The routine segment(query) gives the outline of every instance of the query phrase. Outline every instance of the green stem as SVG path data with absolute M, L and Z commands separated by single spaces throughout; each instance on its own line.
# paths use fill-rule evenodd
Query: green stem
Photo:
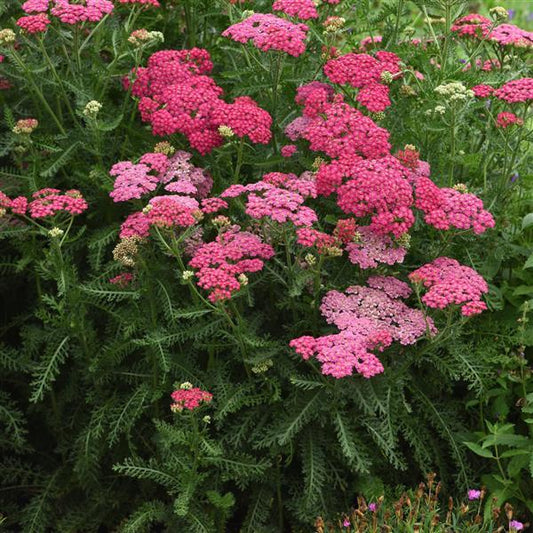
M 19 66 L 24 72 L 37 97 L 47 111 L 50 115 L 53 120 L 56 124 L 60 132 L 64 135 L 66 135 L 66 132 L 63 126 L 50 106 L 47 100 L 33 78 L 33 76 L 31 72 L 26 65 L 26 64 L 19 55 L 17 51 L 13 48 L 12 52 L 12 56 L 16 62 Z
M 456 111 L 454 106 L 452 106 L 451 114 L 450 135 L 451 133 L 450 148 L 450 155 L 449 180 L 449 187 L 452 187 L 454 179 L 454 165 L 456 150 Z
M 244 138 L 243 136 L 240 140 L 237 152 L 237 160 L 233 177 L 233 182 L 231 183 L 235 184 L 239 183 L 240 172 L 242 165 L 243 161 L 244 143 Z
M 277 55 L 274 67 L 273 93 L 272 113 L 273 133 L 273 139 L 274 151 L 276 154 L 278 150 L 277 145 L 276 133 L 277 129 L 277 112 L 279 92 L 279 86 L 281 77 L 283 56 L 282 53 L 278 52 Z
M 397 10 L 394 30 L 391 38 L 390 43 L 392 43 L 394 46 L 397 42 L 399 26 L 403 9 L 403 0 L 398 0 Z

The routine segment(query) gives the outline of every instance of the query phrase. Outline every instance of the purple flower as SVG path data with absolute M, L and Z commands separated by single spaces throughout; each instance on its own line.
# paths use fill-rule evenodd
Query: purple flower
M 514 18 L 515 14 L 515 10 L 514 9 L 510 9 L 509 8 L 508 13 L 509 20 L 512 20 Z
M 477 500 L 481 497 L 481 490 L 471 489 L 468 492 L 468 498 L 470 501 Z
M 348 528 L 346 527 L 350 527 L 351 523 L 349 519 L 345 519 L 343 522 L 343 527 Z
M 514 520 L 510 522 L 509 525 L 510 530 L 518 531 L 522 531 L 524 528 L 524 524 L 518 521 Z
M 377 508 L 377 504 L 375 503 L 370 503 L 368 506 L 369 510 L 374 513 L 375 511 L 376 513 Z
M 464 59 L 459 59 L 459 62 L 463 64 L 467 63 L 466 62 L 466 60 Z
M 519 177 L 519 175 L 516 171 L 511 177 L 511 182 L 514 183 Z

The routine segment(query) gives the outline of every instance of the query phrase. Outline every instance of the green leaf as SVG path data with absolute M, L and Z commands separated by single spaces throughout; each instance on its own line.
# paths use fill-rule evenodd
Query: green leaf
M 34 371 L 34 379 L 32 383 L 33 392 L 30 398 L 30 402 L 35 403 L 43 398 L 45 391 L 50 390 L 52 384 L 55 380 L 59 371 L 59 365 L 64 362 L 64 361 L 68 355 L 67 349 L 69 338 L 69 336 L 65 336 L 62 340 L 52 354 L 43 358 Z
M 494 458 L 494 456 L 491 451 L 483 448 L 477 444 L 470 442 L 464 442 L 465 445 L 471 450 L 478 455 L 487 458 Z
M 529 257 L 525 263 L 523 267 L 525 269 L 533 267 L 533 252 Z
M 78 146 L 81 145 L 81 141 L 75 141 L 72 145 L 62 152 L 62 154 L 50 165 L 47 168 L 40 172 L 40 177 L 50 177 L 57 173 L 69 160 L 72 157 L 73 153 Z
M 522 230 L 528 228 L 533 225 L 533 213 L 527 213 L 529 214 L 525 215 L 522 221 Z
M 526 444 L 530 441 L 528 438 L 521 435 L 507 434 L 497 434 L 493 435 L 490 435 L 485 438 L 482 447 L 485 448 L 492 446 L 504 445 L 505 446 L 518 446 Z

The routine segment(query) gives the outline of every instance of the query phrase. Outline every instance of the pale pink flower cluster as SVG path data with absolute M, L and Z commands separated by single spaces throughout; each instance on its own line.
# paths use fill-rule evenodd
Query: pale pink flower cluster
M 502 46 L 511 46 L 519 48 L 529 48 L 533 47 L 533 32 L 526 31 L 514 25 L 508 24 L 501 24 L 495 28 L 490 32 L 489 39 L 490 40 L 495 42 Z
M 248 97 L 238 97 L 231 105 L 222 100 L 223 91 L 208 74 L 214 68 L 207 50 L 194 48 L 190 50 L 165 50 L 156 52 L 149 58 L 147 67 L 141 67 L 132 71 L 133 83 L 128 79 L 123 80 L 125 87 L 130 88 L 133 95 L 139 97 L 139 108 L 142 120 L 151 124 L 153 133 L 157 135 L 168 135 L 178 132 L 186 136 L 191 146 L 202 154 L 208 153 L 214 148 L 223 144 L 224 140 L 218 129 L 222 126 L 229 128 L 234 135 L 241 138 L 246 136 L 254 143 L 266 144 L 270 141 L 272 119 L 269 113 L 259 107 L 255 101 Z
M 246 214 L 252 218 L 257 220 L 268 218 L 278 223 L 292 222 L 295 226 L 310 226 L 317 221 L 317 216 L 313 209 L 303 205 L 305 199 L 300 193 L 281 187 L 285 184 L 281 182 L 279 187 L 265 181 L 245 185 L 237 184 L 230 187 L 220 194 L 222 198 L 234 198 L 245 194 L 247 195 Z
M 50 9 L 49 14 L 58 18 L 61 22 L 72 25 L 84 22 L 98 22 L 106 15 L 112 12 L 114 8 L 113 3 L 109 0 L 28 0 L 22 4 L 23 11 L 29 14 L 45 14 Z M 37 30 L 38 24 L 29 25 L 36 31 L 45 31 L 43 30 Z M 28 25 L 29 23 L 19 19 L 20 23 Z M 44 18 L 41 24 L 45 24 L 44 29 L 50 21 L 44 23 Z
M 318 18 L 318 12 L 316 8 L 314 0 L 276 0 L 271 8 L 275 11 L 281 11 L 290 16 L 299 18 L 303 20 Z
M 233 226 L 218 235 L 214 241 L 202 245 L 195 251 L 188 265 L 195 269 L 198 280 L 198 285 L 209 292 L 209 301 L 215 302 L 231 298 L 232 294 L 240 289 L 241 283 L 239 279 L 240 275 L 262 270 L 265 260 L 270 259 L 274 254 L 274 250 L 270 245 L 263 243 L 258 236 L 248 232 L 240 231 L 240 226 Z
M 264 175 L 262 179 L 263 182 L 292 191 L 296 192 L 305 198 L 310 197 L 314 198 L 317 197 L 315 176 L 313 172 L 307 171 L 298 176 L 292 173 L 272 172 Z
M 182 151 L 178 151 L 171 157 L 161 153 L 148 153 L 143 155 L 137 165 L 128 161 L 116 163 L 110 170 L 110 175 L 116 177 L 113 190 L 110 195 L 116 203 L 140 198 L 146 194 L 155 190 L 160 184 L 164 184 L 167 191 L 180 194 L 191 195 L 202 198 L 208 195 L 213 184 L 212 179 L 206 171 L 193 165 L 190 161 L 192 154 Z
M 406 249 L 395 244 L 389 236 L 377 234 L 368 227 L 359 227 L 358 231 L 359 239 L 346 245 L 346 250 L 348 253 L 349 259 L 353 264 L 357 264 L 362 269 L 376 268 L 381 264 L 385 264 L 392 265 L 398 263 L 402 263 L 407 253 Z
M 195 387 L 175 390 L 171 395 L 173 402 L 170 409 L 175 412 L 180 412 L 185 409 L 191 411 L 199 407 L 203 403 L 207 404 L 211 402 L 213 397 L 211 393 L 208 392 Z
M 128 161 L 124 161 L 114 164 L 110 171 L 110 175 L 116 178 L 113 191 L 111 191 L 110 195 L 116 203 L 140 198 L 147 193 L 155 190 L 159 183 L 159 179 L 157 175 L 151 174 L 152 168 L 145 164 L 134 164 Z
M 389 87 L 382 82 L 382 75 L 388 71 L 391 80 L 401 75 L 400 58 L 393 53 L 385 51 L 378 51 L 374 56 L 364 53 L 359 54 L 350 53 L 328 61 L 324 67 L 325 74 L 333 83 L 342 84 L 347 84 L 359 89 L 356 100 L 372 112 L 382 112 L 391 104 L 389 97 Z
M 210 175 L 203 169 L 196 167 L 190 162 L 191 154 L 183 151 L 178 151 L 170 157 L 161 153 L 148 153 L 143 155 L 137 165 L 127 161 L 118 163 L 112 167 L 110 174 L 117 177 L 114 188 L 110 195 L 116 202 L 139 198 L 146 194 L 154 191 L 160 186 L 172 194 L 165 196 L 157 196 L 151 199 L 147 207 L 141 212 L 134 213 L 128 216 L 121 227 L 120 237 L 124 238 L 133 236 L 146 237 L 152 225 L 163 227 L 190 227 L 197 223 L 203 213 L 213 213 L 227 206 L 226 202 L 217 198 L 206 198 L 212 187 L 213 181 Z
M 464 193 L 452 188 L 439 188 L 429 178 L 421 177 L 416 181 L 416 207 L 424 212 L 426 223 L 442 230 L 448 230 L 453 227 L 464 230 L 472 229 L 477 235 L 496 225 L 494 219 L 490 213 L 484 209 L 482 201 L 476 195 L 469 193 Z
M 304 24 L 296 24 L 272 14 L 253 13 L 250 17 L 227 28 L 222 34 L 224 37 L 228 37 L 237 42 L 245 44 L 250 40 L 259 49 L 265 52 L 271 50 L 281 51 L 298 58 L 305 50 L 305 40 L 307 36 L 308 27 Z
M 374 48 L 381 43 L 382 43 L 383 37 L 380 35 L 376 35 L 374 36 L 368 36 L 362 39 L 359 44 L 359 48 L 361 52 L 366 52 L 371 49 Z
M 488 292 L 488 286 L 483 277 L 470 267 L 462 265 L 454 259 L 444 257 L 440 257 L 409 274 L 410 280 L 414 283 L 420 283 L 428 290 L 421 300 L 430 308 L 444 309 L 450 305 L 460 305 L 463 316 L 469 316 L 480 313 L 487 308 L 486 304 L 481 300 L 481 296 Z
M 339 333 L 316 338 L 307 336 L 291 340 L 290 344 L 305 360 L 315 354 L 321 365 L 323 374 L 340 378 L 352 375 L 354 370 L 367 378 L 371 377 L 384 371 L 383 365 L 372 351 L 376 350 L 382 351 L 396 341 L 404 345 L 414 344 L 424 334 L 436 334 L 436 329 L 430 318 L 426 317 L 422 311 L 411 308 L 399 299 L 409 297 L 411 292 L 407 284 L 394 278 L 378 276 L 369 278 L 367 287 L 361 286 L 351 286 L 344 293 L 337 291 L 329 291 L 322 300 L 321 311 L 327 322 L 334 325 L 339 329 Z

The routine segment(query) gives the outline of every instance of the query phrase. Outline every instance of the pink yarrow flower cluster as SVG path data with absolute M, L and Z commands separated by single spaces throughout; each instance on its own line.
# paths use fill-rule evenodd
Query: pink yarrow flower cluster
M 308 27 L 304 24 L 296 24 L 284 19 L 271 14 L 254 13 L 249 17 L 242 21 L 231 26 L 221 34 L 237 42 L 245 44 L 250 40 L 259 49 L 265 52 L 271 50 L 275 50 L 284 52 L 295 57 L 300 56 L 305 50 L 305 40 L 307 36 Z M 287 4 L 286 0 L 283 5 Z
M 391 277 L 375 276 L 368 279 L 368 286 L 351 286 L 344 293 L 337 291 L 329 291 L 322 300 L 321 311 L 327 322 L 334 325 L 339 329 L 339 333 L 316 338 L 309 336 L 293 339 L 290 344 L 305 360 L 315 354 L 321 365 L 323 374 L 339 378 L 352 375 L 354 371 L 368 378 L 384 371 L 383 365 L 372 351 L 382 351 L 396 341 L 404 345 L 414 344 L 424 333 L 433 334 L 437 332 L 432 321 L 419 310 L 408 307 L 401 299 L 410 296 L 411 290 L 407 284 Z
M 513 125 L 522 126 L 524 122 L 521 118 L 517 117 L 514 113 L 510 112 L 502 112 L 497 115 L 496 122 L 497 127 L 505 129 Z
M 387 71 L 390 80 L 401 75 L 400 58 L 393 53 L 385 51 L 378 51 L 374 56 L 364 53 L 359 54 L 350 53 L 328 61 L 324 67 L 324 72 L 331 82 L 343 85 L 347 84 L 359 90 L 356 100 L 370 111 L 375 112 L 384 111 L 391 103 L 389 97 L 389 87 L 381 81 Z
M 297 226 L 310 226 L 317 221 L 317 215 L 312 209 L 304 205 L 305 197 L 299 193 L 286 187 L 287 183 L 296 183 L 295 188 L 300 180 L 295 175 L 285 175 L 285 181 L 280 177 L 281 173 L 273 173 L 275 177 L 266 175 L 274 184 L 264 180 L 259 182 L 247 185 L 236 184 L 231 186 L 221 194 L 221 198 L 234 198 L 246 194 L 247 196 L 246 213 L 252 218 L 257 220 L 268 218 L 278 223 L 291 222 Z M 306 186 L 305 180 L 303 180 L 302 188 Z
M 275 11 L 281 11 L 287 15 L 305 20 L 318 18 L 318 12 L 316 8 L 314 0 L 276 0 L 271 8 Z
M 359 237 L 355 242 L 351 242 L 346 245 L 346 249 L 348 253 L 349 259 L 353 264 L 357 264 L 362 269 L 376 268 L 381 264 L 385 264 L 392 265 L 398 263 L 402 263 L 406 255 L 407 251 L 404 247 L 396 245 L 389 236 L 377 234 L 368 227 L 360 227 L 357 232 Z
M 30 15 L 23 17 L 19 18 L 16 23 L 20 28 L 30 34 L 41 33 L 46 31 L 47 27 L 51 22 L 49 18 L 45 13 L 39 13 L 35 15 Z
M 368 158 L 372 159 L 382 157 L 390 152 L 389 135 L 385 129 L 379 127 L 368 117 L 344 102 L 342 95 L 335 95 L 331 86 L 317 82 L 313 82 L 298 89 L 296 102 L 303 105 L 303 117 L 299 117 L 286 127 L 291 131 L 291 140 L 295 141 L 300 138 L 310 141 L 309 148 L 313 151 L 320 151 L 339 162 L 338 166 L 342 168 L 363 158 Z M 297 122 L 296 128 L 293 122 Z
M 313 82 L 298 88 L 296 102 L 303 106 L 303 114 L 287 126 L 286 134 L 294 141 L 301 139 L 309 140 L 311 151 L 321 151 L 332 159 L 321 163 L 316 174 L 316 190 L 318 195 L 328 196 L 337 193 L 337 203 L 344 212 L 356 216 L 361 227 L 363 221 L 369 221 L 368 229 L 372 232 L 366 236 L 369 240 L 368 258 L 362 246 L 350 245 L 353 261 L 368 268 L 373 267 L 386 249 L 385 261 L 401 261 L 406 252 L 403 248 L 391 246 L 391 241 L 382 238 L 392 236 L 398 238 L 408 232 L 415 220 L 413 208 L 421 209 L 425 213 L 426 222 L 440 229 L 455 227 L 461 229 L 473 229 L 478 234 L 495 225 L 492 217 L 483 207 L 482 201 L 473 194 L 463 193 L 453 189 L 440 189 L 429 178 L 430 172 L 429 165 L 419 159 L 419 154 L 413 147 L 407 147 L 394 157 L 390 155 L 388 132 L 375 124 L 372 120 L 344 102 L 342 96 L 335 95 L 331 86 L 320 82 Z
M 62 213 L 67 213 L 74 216 L 83 213 L 89 206 L 78 190 L 70 190 L 63 192 L 57 189 L 50 188 L 46 188 L 35 192 L 32 196 L 33 200 L 29 201 L 25 197 L 21 196 L 11 199 L 6 195 L 0 191 L 0 208 L 5 209 L 9 209 L 13 214 L 20 215 L 24 215 L 27 213 L 33 218 L 43 218 L 53 216 Z
M 477 39 L 485 39 L 496 43 L 502 46 L 511 46 L 519 48 L 529 48 L 533 46 L 533 33 L 522 29 L 512 24 L 503 24 L 493 27 L 493 23 L 486 17 L 476 14 L 470 14 L 456 20 L 450 30 L 463 37 L 471 37 Z
M 274 254 L 274 250 L 270 245 L 263 243 L 258 236 L 248 232 L 241 231 L 239 226 L 233 226 L 218 235 L 216 239 L 199 247 L 194 253 L 189 265 L 196 270 L 196 276 L 198 280 L 198 285 L 209 292 L 209 301 L 214 302 L 230 299 L 233 293 L 239 290 L 246 274 L 261 271 L 264 265 L 264 260 L 270 259 Z
M 28 0 L 22 4 L 23 11 L 29 14 L 46 14 L 49 10 L 49 14 L 58 18 L 61 22 L 72 25 L 84 22 L 98 22 L 106 15 L 112 12 L 114 8 L 113 3 L 109 0 Z M 35 22 L 32 27 L 30 22 L 19 19 L 22 24 L 29 25 L 34 29 L 38 26 Z M 49 22 L 44 22 L 44 18 L 41 24 L 48 24 Z M 35 30 L 34 32 L 45 30 Z
M 31 196 L 35 199 L 29 203 L 28 207 L 30 215 L 34 218 L 42 218 L 55 215 L 64 212 L 73 215 L 78 215 L 82 213 L 89 207 L 79 190 L 69 190 L 63 193 L 57 189 L 46 188 L 36 192 Z
M 478 314 L 487 309 L 486 303 L 481 300 L 481 296 L 488 292 L 488 286 L 483 277 L 470 267 L 462 265 L 454 259 L 444 257 L 440 257 L 409 274 L 411 282 L 420 284 L 428 290 L 421 300 L 430 308 L 443 309 L 451 305 L 461 305 L 461 313 L 465 316 Z
M 110 279 L 109 278 L 109 283 L 119 286 L 121 288 L 127 287 L 133 280 L 133 275 L 132 273 L 124 272 Z
M 496 225 L 494 219 L 490 213 L 484 209 L 482 200 L 473 194 L 450 188 L 439 188 L 429 178 L 421 177 L 416 181 L 416 207 L 425 213 L 425 222 L 440 230 L 448 230 L 452 227 L 465 230 L 472 229 L 477 235 Z
M 202 404 L 207 404 L 212 401 L 213 395 L 208 392 L 196 387 L 189 388 L 181 388 L 174 391 L 171 395 L 173 402 L 170 409 L 174 412 L 180 412 L 184 410 L 188 410 L 192 411 L 199 407 Z
M 487 98 L 493 94 L 495 90 L 493 87 L 485 84 L 480 84 L 473 87 L 472 86 L 472 90 L 477 98 Z
M 137 164 L 126 161 L 117 163 L 110 169 L 110 175 L 116 177 L 113 190 L 110 195 L 116 203 L 140 198 L 146 194 L 153 191 L 160 185 L 164 185 L 165 190 L 170 192 L 191 195 L 201 198 L 207 197 L 213 184 L 212 179 L 206 171 L 193 165 L 190 161 L 192 156 L 189 152 L 179 151 L 170 157 L 161 153 L 148 153 L 143 155 Z
M 511 24 L 501 24 L 491 31 L 488 38 L 489 40 L 497 43 L 502 46 L 511 46 L 517 48 L 529 48 L 533 47 L 533 32 L 529 32 Z
M 451 30 L 461 36 L 476 37 L 480 38 L 485 37 L 489 34 L 492 23 L 490 19 L 481 15 L 472 13 L 457 19 L 451 27 Z
M 195 48 L 190 50 L 165 50 L 154 53 L 149 59 L 147 66 L 132 71 L 133 82 L 126 78 L 124 84 L 126 88 L 130 88 L 133 95 L 140 98 L 139 105 L 142 120 L 151 124 L 153 133 L 157 135 L 169 135 L 180 132 L 186 136 L 191 146 L 202 154 L 208 153 L 214 148 L 223 144 L 224 140 L 218 129 L 222 126 L 229 128 L 234 135 L 241 138 L 246 136 L 254 143 L 267 144 L 271 138 L 271 116 L 249 97 L 239 97 L 230 105 L 222 99 L 223 91 L 208 74 L 214 68 L 207 50 Z
M 508 103 L 514 104 L 515 103 L 526 103 L 533 100 L 533 78 L 521 78 L 519 79 L 510 81 L 506 83 L 500 88 L 495 91 L 494 95 L 498 98 Z
M 121 162 L 113 166 L 110 172 L 111 176 L 117 176 L 111 196 L 116 203 L 139 198 L 161 187 L 172 194 L 165 196 L 157 196 L 151 199 L 148 205 L 143 211 L 129 215 L 121 227 L 120 237 L 124 238 L 133 236 L 144 237 L 148 236 L 151 225 L 162 227 L 188 227 L 196 224 L 201 217 L 201 213 L 212 213 L 228 205 L 218 198 L 207 198 L 213 184 L 211 176 L 204 170 L 193 165 L 190 161 L 192 154 L 182 151 L 178 151 L 170 157 L 160 153 L 147 153 L 142 156 L 139 163 Z

